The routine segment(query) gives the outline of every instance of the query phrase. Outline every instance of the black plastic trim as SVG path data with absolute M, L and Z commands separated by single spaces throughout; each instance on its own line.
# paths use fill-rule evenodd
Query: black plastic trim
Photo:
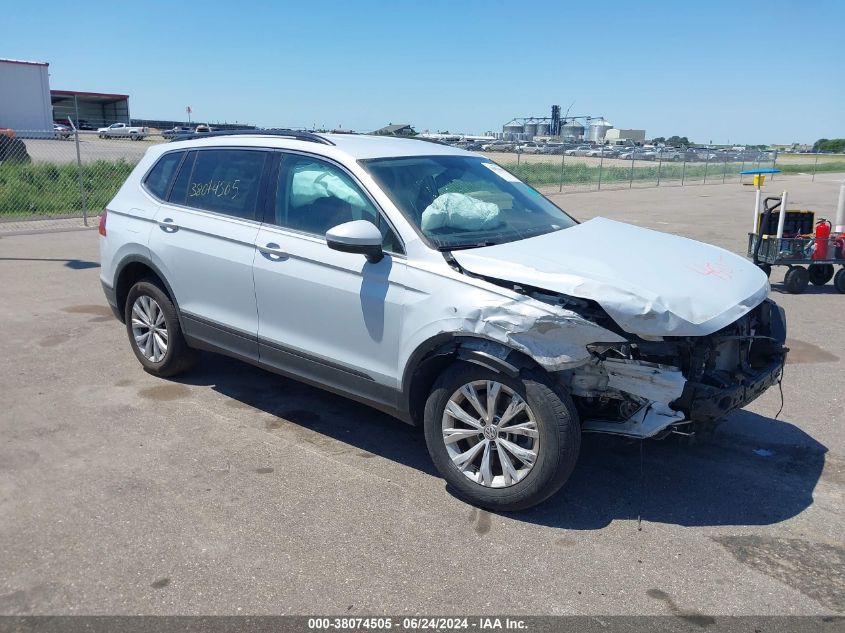
M 325 145 L 336 145 L 332 141 L 316 134 L 310 132 L 285 129 L 272 129 L 268 130 L 248 129 L 241 130 L 223 130 L 201 133 L 197 132 L 174 136 L 170 141 L 174 142 L 205 138 L 223 137 L 230 136 L 276 136 L 317 143 Z

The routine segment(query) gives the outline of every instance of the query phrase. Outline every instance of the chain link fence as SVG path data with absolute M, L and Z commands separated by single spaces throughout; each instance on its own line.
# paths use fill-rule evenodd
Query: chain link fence
M 750 182 L 750 176 L 741 176 L 739 172 L 755 169 L 779 169 L 785 174 L 806 174 L 814 180 L 817 173 L 828 172 L 845 172 L 845 155 L 779 153 L 775 151 L 728 151 L 717 149 L 701 149 L 691 150 L 667 148 L 659 151 L 639 148 L 585 147 L 562 150 L 555 148 L 554 153 L 496 152 L 483 153 L 545 194 L 555 193 L 633 188 Z
M 153 128 L 152 133 L 139 138 L 103 138 L 96 132 L 65 130 L 18 130 L 0 135 L 0 233 L 25 232 L 96 226 L 96 217 L 116 192 L 150 145 L 168 141 Z M 676 150 L 650 151 L 639 148 L 604 147 L 554 148 L 555 153 L 493 152 L 485 154 L 548 196 L 553 193 L 698 184 L 717 184 L 742 181 L 739 172 L 749 169 L 779 169 L 788 174 L 802 173 L 813 177 L 822 172 L 845 172 L 845 155 L 821 154 L 782 154 L 759 151 L 732 152 L 721 150 Z
M 0 134 L 0 233 L 7 233 L 70 229 L 96 225 L 98 216 L 151 144 L 166 141 L 161 135 L 150 135 L 138 140 L 102 138 L 95 132 L 67 130 L 16 130 Z

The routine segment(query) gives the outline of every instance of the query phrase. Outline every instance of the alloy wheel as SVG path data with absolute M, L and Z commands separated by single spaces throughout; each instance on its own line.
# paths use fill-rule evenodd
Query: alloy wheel
M 483 380 L 467 383 L 454 392 L 446 404 L 442 419 L 442 437 L 452 463 L 470 480 L 485 487 L 500 488 L 512 486 L 525 478 L 535 465 L 539 448 L 539 433 L 535 416 L 525 400 L 507 385 L 492 380 Z
M 151 362 L 159 362 L 163 360 L 166 354 L 168 346 L 168 333 L 164 313 L 158 303 L 151 297 L 147 295 L 139 295 L 135 301 L 132 308 L 131 324 L 133 337 L 138 348 L 143 356 Z

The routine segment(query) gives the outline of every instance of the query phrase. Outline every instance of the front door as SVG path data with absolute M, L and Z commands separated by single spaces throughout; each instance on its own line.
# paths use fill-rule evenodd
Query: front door
M 401 380 L 398 367 L 398 350 L 406 272 L 405 259 L 399 239 L 359 184 L 346 171 L 334 164 L 311 156 L 283 153 L 277 179 L 271 222 L 264 223 L 257 235 L 254 274 L 259 320 L 259 350 L 261 361 L 325 386 L 394 406 Z M 366 219 L 380 226 L 384 237 L 385 257 L 377 263 L 369 263 L 364 256 L 328 249 L 324 232 L 346 221 Z

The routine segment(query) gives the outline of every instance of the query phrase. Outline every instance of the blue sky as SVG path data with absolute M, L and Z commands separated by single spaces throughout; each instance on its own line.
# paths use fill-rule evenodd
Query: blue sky
M 357 1 L 199 2 L 11 2 L 5 11 L 0 56 L 50 62 L 51 88 L 128 93 L 133 117 L 181 118 L 190 103 L 196 120 L 241 122 L 269 126 L 339 126 L 366 131 L 391 122 L 410 122 L 418 129 L 480 132 L 497 129 L 513 116 L 546 115 L 553 103 L 573 114 L 604 116 L 618 127 L 645 128 L 649 136 L 683 134 L 698 142 L 730 143 L 811 142 L 820 137 L 845 137 L 845 47 L 842 42 L 845 1 L 702 2 L 500 2 L 496 0 Z

